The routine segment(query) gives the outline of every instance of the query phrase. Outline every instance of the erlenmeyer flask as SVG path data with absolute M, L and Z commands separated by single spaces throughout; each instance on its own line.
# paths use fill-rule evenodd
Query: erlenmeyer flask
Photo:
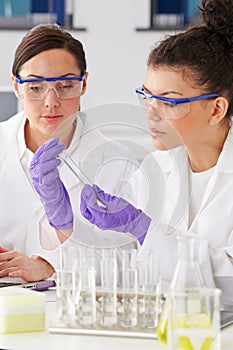
M 179 289 L 187 287 L 204 287 L 204 282 L 201 271 L 197 256 L 198 252 L 198 238 L 194 235 L 189 235 L 184 236 L 184 235 L 177 237 L 178 241 L 178 260 L 172 280 L 169 288 L 170 290 Z M 159 321 L 157 329 L 157 334 L 159 339 L 166 344 L 167 340 L 167 323 L 168 303 L 167 299 L 164 304 L 162 312 Z

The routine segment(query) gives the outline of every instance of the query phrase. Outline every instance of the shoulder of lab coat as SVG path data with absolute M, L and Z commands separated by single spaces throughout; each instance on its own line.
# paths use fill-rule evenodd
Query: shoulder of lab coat
M 123 191 L 123 197 L 145 212 L 151 218 L 160 216 L 161 209 L 163 208 L 163 204 L 167 195 L 166 190 L 166 184 L 168 179 L 171 174 L 175 174 L 179 175 L 180 169 L 180 164 L 187 164 L 187 153 L 184 147 L 179 147 L 168 151 L 156 151 L 148 155 L 143 161 L 135 172 L 130 177 L 124 187 Z
M 233 151 L 233 124 L 230 129 L 227 137 L 217 163 L 217 171 L 219 172 L 228 173 L 232 173 L 233 175 L 233 155 L 232 157 Z
M 0 122 L 0 138 L 1 142 L 4 146 L 0 153 L 0 162 L 4 159 L 8 151 L 11 146 L 12 141 L 16 143 L 17 131 L 18 129 L 23 122 L 25 122 L 25 115 L 24 111 L 22 111 L 7 120 Z

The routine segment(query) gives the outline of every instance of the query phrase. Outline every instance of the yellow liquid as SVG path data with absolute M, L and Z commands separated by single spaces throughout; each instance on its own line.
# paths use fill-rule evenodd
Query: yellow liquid
M 167 326 L 168 312 L 168 308 L 167 301 L 165 301 L 165 303 L 163 307 L 162 313 L 160 317 L 156 332 L 157 332 L 158 339 L 164 343 L 165 345 L 167 342 Z
M 196 350 L 196 346 L 193 346 L 192 342 L 188 336 L 180 334 L 183 329 L 185 334 L 191 327 L 190 336 L 192 331 L 196 332 L 194 338 L 200 336 L 200 332 L 210 329 L 210 320 L 208 316 L 203 314 L 192 315 L 182 314 L 177 316 L 173 323 L 173 330 L 178 333 L 180 333 L 176 335 L 177 339 L 177 350 Z M 157 329 L 157 335 L 159 340 L 166 344 L 167 342 L 167 311 L 168 310 L 164 309 L 160 318 L 159 323 Z M 212 339 L 207 332 L 206 336 L 203 340 L 201 347 L 198 347 L 198 350 L 210 350 L 212 345 Z M 199 331 L 198 328 L 202 328 Z
M 173 340 L 177 345 L 177 350 L 210 350 L 212 345 L 212 338 L 210 335 L 210 319 L 208 315 L 202 314 L 196 314 L 191 315 L 187 314 L 181 314 L 177 315 L 173 322 Z
M 164 315 L 161 315 L 161 317 L 160 317 L 156 332 L 157 332 L 158 339 L 164 343 L 165 345 L 167 342 L 167 319 L 168 318 L 162 317 Z
M 212 339 L 210 336 L 206 336 L 204 340 L 202 341 L 201 345 L 194 345 L 188 336 L 182 336 L 178 335 L 176 341 L 176 350 L 211 350 L 212 343 Z M 199 331 L 198 331 L 192 336 L 198 337 L 199 333 Z

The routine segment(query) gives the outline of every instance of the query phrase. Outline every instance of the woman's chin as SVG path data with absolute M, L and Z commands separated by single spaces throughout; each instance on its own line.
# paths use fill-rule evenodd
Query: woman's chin
M 152 137 L 152 143 L 155 148 L 155 149 L 160 150 L 168 150 L 169 148 L 169 146 L 168 148 L 166 144 L 159 139 L 154 137 Z

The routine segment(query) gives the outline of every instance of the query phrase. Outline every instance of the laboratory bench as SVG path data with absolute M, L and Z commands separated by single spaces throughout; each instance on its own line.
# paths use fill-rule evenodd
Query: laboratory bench
M 46 331 L 42 332 L 21 333 L 9 334 L 0 334 L 0 349 L 15 350 L 43 350 L 52 349 L 61 350 L 65 349 L 70 350 L 84 349 L 93 350 L 127 350 L 131 349 L 138 350 L 144 349 L 151 350 L 165 350 L 166 348 L 159 340 L 153 339 L 130 338 L 122 337 L 101 336 L 87 335 L 66 334 L 50 333 L 49 328 L 52 324 L 55 318 L 56 312 L 56 294 L 55 290 L 50 290 L 45 292 L 37 292 L 40 293 L 46 293 Z M 232 350 L 233 336 L 233 325 L 226 328 L 221 331 L 222 337 L 222 350 Z

